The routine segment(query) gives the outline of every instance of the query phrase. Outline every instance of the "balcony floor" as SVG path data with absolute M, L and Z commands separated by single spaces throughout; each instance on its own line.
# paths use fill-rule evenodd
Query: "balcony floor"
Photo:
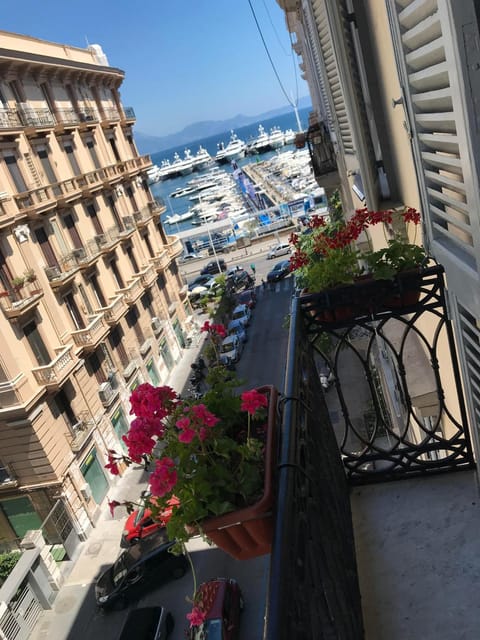
M 480 612 L 478 589 L 480 578 L 480 500 L 476 475 L 472 470 L 437 476 L 352 488 L 351 500 L 366 640 L 470 640 L 479 636 Z

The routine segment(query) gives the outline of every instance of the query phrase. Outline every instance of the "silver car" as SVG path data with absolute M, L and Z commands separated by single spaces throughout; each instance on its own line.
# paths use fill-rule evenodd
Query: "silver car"
M 270 249 L 267 254 L 267 259 L 271 259 L 275 258 L 279 256 L 286 255 L 291 253 L 291 245 L 288 243 L 279 243 Z

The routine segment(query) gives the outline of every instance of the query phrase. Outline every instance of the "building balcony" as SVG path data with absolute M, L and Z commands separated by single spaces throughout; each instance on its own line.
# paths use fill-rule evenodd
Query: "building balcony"
M 123 296 L 125 302 L 128 306 L 132 306 L 140 296 L 143 292 L 143 288 L 141 280 L 138 276 L 130 282 L 126 288 L 118 289 L 116 293 Z
M 0 306 L 8 319 L 15 319 L 20 317 L 32 310 L 37 305 L 44 294 L 43 290 L 36 281 L 27 283 L 20 288 L 13 288 L 8 291 L 4 291 L 0 292 Z
M 155 201 L 148 202 L 147 205 L 150 211 L 151 217 L 157 218 L 161 216 L 166 210 L 166 205 L 163 199 L 158 196 Z
M 66 436 L 71 448 L 74 453 L 80 452 L 89 441 L 96 426 L 95 420 L 92 418 L 87 419 L 81 419 L 79 422 L 72 426 Z
M 98 345 L 105 337 L 108 333 L 110 329 L 104 319 L 103 314 L 98 314 L 91 317 L 91 321 L 86 328 L 70 332 L 71 337 L 76 347 L 82 349 L 87 352 L 95 350 Z
M 107 174 L 105 169 L 96 169 L 96 170 L 88 172 L 82 175 L 77 178 L 77 182 L 83 196 L 87 197 L 93 194 L 104 187 L 104 183 L 107 178 Z
M 134 158 L 137 169 L 141 169 L 142 170 L 146 169 L 151 166 L 153 165 L 150 155 L 142 155 L 135 158 Z
M 0 191 L 0 228 L 10 226 L 13 222 L 18 223 L 27 219 L 26 213 L 19 212 L 19 209 L 11 195 L 6 192 Z
M 123 107 L 123 115 L 122 120 L 129 123 L 134 123 L 136 120 L 136 116 L 133 108 L 131 107 Z
M 94 239 L 97 244 L 98 250 L 102 253 L 107 253 L 111 251 L 117 244 L 120 240 L 120 232 L 118 227 L 114 226 L 107 229 L 104 233 L 96 235 Z
M 130 239 L 134 233 L 136 229 L 134 222 L 133 216 L 122 216 L 123 229 L 119 230 L 119 237 L 121 241 L 124 241 Z
M 51 361 L 48 365 L 32 368 L 32 372 L 38 384 L 45 387 L 50 390 L 58 390 L 72 372 L 77 363 L 77 361 L 73 353 L 74 345 L 70 344 L 65 346 L 55 349 L 56 355 L 55 359 Z
M 79 107 L 79 114 L 78 112 L 79 120 L 79 128 L 81 131 L 91 128 L 100 122 L 99 114 L 96 109 L 88 107 Z
M 96 309 L 96 314 L 103 314 L 104 319 L 106 323 L 110 326 L 116 325 L 125 314 L 128 308 L 124 299 L 123 295 L 118 295 L 113 298 L 111 298 L 112 302 L 107 306 Z
M 55 289 L 63 287 L 71 283 L 79 269 L 77 258 L 71 253 L 61 257 L 58 261 L 57 265 L 45 267 L 44 270 L 51 287 Z
M 135 274 L 140 276 L 141 283 L 144 289 L 151 287 L 155 283 L 157 276 L 155 269 L 151 266 L 147 266 L 142 269 L 138 274 Z
M 421 271 L 418 299 L 391 300 L 389 285 L 365 282 L 355 286 L 358 300 L 331 298 L 329 292 L 295 297 L 292 302 L 284 400 L 280 403 L 282 436 L 277 464 L 277 485 L 275 521 L 263 640 L 287 640 L 293 637 L 312 638 L 321 629 L 321 637 L 390 640 L 476 637 L 478 628 L 475 597 L 466 603 L 465 598 L 480 571 L 480 545 L 476 532 L 480 524 L 473 454 L 451 323 L 448 319 L 442 268 L 437 266 Z M 326 391 L 320 377 L 327 366 L 332 375 L 333 385 Z M 460 609 L 466 613 L 461 618 L 450 613 Z M 448 394 L 441 385 L 448 381 Z M 431 591 L 434 583 L 442 588 Z
M 157 273 L 159 273 L 163 271 L 167 268 L 170 263 L 171 259 L 169 254 L 167 250 L 163 250 L 152 258 L 149 259 Z
M 14 109 L 4 108 L 0 108 L 0 130 L 5 130 L 12 129 L 17 130 L 22 128 L 22 123 L 19 116 L 18 112 Z
M 148 222 L 152 219 L 152 214 L 149 207 L 145 207 L 140 211 L 133 212 L 132 216 L 135 223 L 138 228 L 141 228 L 146 226 Z
M 101 253 L 97 240 L 93 239 L 88 241 L 84 247 L 77 248 L 71 251 L 73 259 L 75 259 L 76 263 L 80 269 L 85 269 L 90 267 L 98 258 Z
M 167 236 L 170 241 L 166 246 L 170 256 L 172 259 L 176 258 L 182 254 L 184 250 L 183 245 L 179 237 L 173 236 Z
M 55 132 L 60 133 L 67 129 L 71 129 L 75 127 L 79 124 L 80 120 L 78 113 L 72 108 L 67 109 L 57 109 L 55 115 L 57 124 L 55 126 Z
M 56 125 L 56 121 L 55 117 L 48 108 L 39 109 L 31 107 L 27 105 L 19 105 L 18 112 L 20 120 L 24 128 L 25 135 L 29 136 L 35 134 L 40 129 L 51 129 Z
M 118 122 L 122 117 L 116 107 L 107 107 L 102 109 L 102 127 L 109 127 L 112 122 Z

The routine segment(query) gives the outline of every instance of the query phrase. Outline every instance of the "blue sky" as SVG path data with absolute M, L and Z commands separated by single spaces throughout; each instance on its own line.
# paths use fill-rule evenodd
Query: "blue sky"
M 269 61 L 247 0 L 141 0 L 137 2 L 122 0 L 84 0 L 74 3 L 63 0 L 25 0 L 3 4 L 0 14 L 0 29 L 84 48 L 88 43 L 101 45 L 111 65 L 122 69 L 126 75 L 121 91 L 123 105 L 134 107 L 137 118 L 136 131 L 152 135 L 176 133 L 192 122 L 227 119 L 239 114 L 254 115 L 289 104 Z M 300 76 L 297 56 L 292 52 L 284 14 L 275 0 L 250 0 L 280 79 L 289 98 L 308 96 L 308 87 Z

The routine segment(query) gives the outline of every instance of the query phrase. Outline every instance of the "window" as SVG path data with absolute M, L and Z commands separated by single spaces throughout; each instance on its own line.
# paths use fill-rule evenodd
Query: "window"
M 27 187 L 21 172 L 18 165 L 16 156 L 13 152 L 9 152 L 5 151 L 3 155 L 6 166 L 12 180 L 18 193 L 22 193 L 27 191 Z
M 64 296 L 64 301 L 76 329 L 81 329 L 85 328 L 85 324 L 82 313 L 80 311 L 74 297 L 71 292 Z
M 146 245 L 149 256 L 153 258 L 155 254 L 154 253 L 150 240 L 147 234 L 144 234 L 142 237 Z
M 90 355 L 87 359 L 88 365 L 92 373 L 95 377 L 98 383 L 100 384 L 107 381 L 107 376 L 104 371 L 99 357 L 96 352 Z
M 36 148 L 37 155 L 40 160 L 44 174 L 48 180 L 49 184 L 55 184 L 57 181 L 57 177 L 56 177 L 49 159 L 48 148 L 45 146 L 41 146 Z
M 127 325 L 134 330 L 137 340 L 140 345 L 145 342 L 145 337 L 141 326 L 139 322 L 139 313 L 137 308 L 138 307 L 134 306 L 127 312 L 126 317 Z
M 105 200 L 112 213 L 114 219 L 117 225 L 118 229 L 122 231 L 124 230 L 124 226 L 115 204 L 115 202 L 112 196 L 113 195 L 106 195 Z
M 115 280 L 119 289 L 123 289 L 125 288 L 125 284 L 118 268 L 117 262 L 116 260 L 112 260 L 109 264 L 111 270 Z
M 171 300 L 166 284 L 166 280 L 164 275 L 162 274 L 161 273 L 157 279 L 157 285 L 159 290 L 163 293 L 166 300 L 169 305 L 171 304 Z
M 116 143 L 115 137 L 111 135 L 108 139 L 112 149 L 115 158 L 117 162 L 121 161 L 120 155 L 117 148 Z
M 96 150 L 95 145 L 92 139 L 88 139 L 87 141 L 86 139 L 86 145 L 95 168 L 99 169 L 101 165 L 100 164 Z
M 27 497 L 12 498 L 14 499 L 2 500 L 0 503 L 0 507 L 4 515 L 7 519 L 17 538 L 23 538 L 28 530 L 37 530 L 41 528 L 42 521 L 36 512 L 29 498 Z
M 37 323 L 33 321 L 23 327 L 23 331 L 36 360 L 39 366 L 43 366 L 47 365 L 52 361 L 47 348 L 38 330 Z
M 132 246 L 128 246 L 125 250 L 126 253 L 129 259 L 134 273 L 138 273 L 140 270 L 134 254 L 133 251 Z
M 86 205 L 86 211 L 88 216 L 92 221 L 93 226 L 96 234 L 100 235 L 104 233 L 103 229 L 98 217 L 96 208 L 94 204 L 92 203 Z
M 91 274 L 89 278 L 90 283 L 95 297 L 99 307 L 107 307 L 108 305 L 102 290 L 98 282 L 97 274 Z
M 78 290 L 82 299 L 82 301 L 89 315 L 93 315 L 94 314 L 94 310 L 87 295 L 84 287 L 82 283 L 78 285 Z
M 124 335 L 123 330 L 118 326 L 112 329 L 108 337 L 109 343 L 111 348 L 116 354 L 120 361 L 123 367 L 127 367 L 130 361 L 124 346 L 122 342 Z
M 59 414 L 64 416 L 69 426 L 72 427 L 78 423 L 79 421 L 76 416 L 71 407 L 71 403 L 64 389 L 60 389 L 60 391 L 55 395 L 53 399 Z
M 68 231 L 74 247 L 77 249 L 83 248 L 83 244 L 75 224 L 72 214 L 68 214 L 63 217 L 63 222 Z
M 126 193 L 130 201 L 133 211 L 138 211 L 137 203 L 131 187 L 129 186 L 127 187 L 126 188 Z
M 82 173 L 78 164 L 75 154 L 74 149 L 71 142 L 65 142 L 64 145 L 64 150 L 66 154 L 67 158 L 72 169 L 73 175 L 77 176 Z

